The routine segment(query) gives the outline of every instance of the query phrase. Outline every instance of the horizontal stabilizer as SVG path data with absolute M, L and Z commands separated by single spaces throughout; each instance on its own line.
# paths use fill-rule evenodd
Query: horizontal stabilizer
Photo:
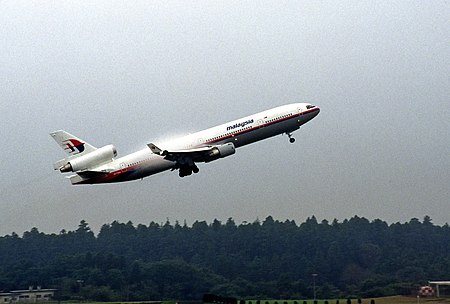
M 107 174 L 112 171 L 100 171 L 84 170 L 86 171 L 81 171 L 77 172 L 78 175 L 84 178 L 90 178 L 94 177 L 107 175 Z
M 54 170 L 59 170 L 68 163 L 69 158 L 64 158 L 66 159 L 62 159 L 54 163 L 53 166 Z

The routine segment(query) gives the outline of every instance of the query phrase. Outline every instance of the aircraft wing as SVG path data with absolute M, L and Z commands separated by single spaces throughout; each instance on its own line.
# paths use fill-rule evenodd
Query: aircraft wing
M 168 160 L 180 162 L 188 158 L 195 162 L 208 162 L 214 160 L 218 158 L 224 157 L 235 153 L 235 148 L 233 143 L 228 143 L 221 145 L 217 145 L 201 147 L 194 148 L 190 149 L 170 150 L 163 150 L 151 143 L 147 145 L 153 153 L 158 155 L 163 156 Z
M 178 154 L 182 155 L 183 154 L 198 153 L 210 151 L 213 147 L 212 146 L 200 147 L 201 148 L 188 149 L 174 150 L 170 151 L 166 150 L 162 150 L 155 145 L 151 143 L 148 146 L 154 154 L 165 156 Z

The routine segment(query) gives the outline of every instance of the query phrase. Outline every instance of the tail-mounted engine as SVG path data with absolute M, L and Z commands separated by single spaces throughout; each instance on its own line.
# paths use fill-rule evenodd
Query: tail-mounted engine
M 60 173 L 71 172 L 75 172 L 92 168 L 106 163 L 111 162 L 114 157 L 118 155 L 114 145 L 108 145 L 94 151 L 79 157 L 71 159 L 58 169 L 62 172 Z

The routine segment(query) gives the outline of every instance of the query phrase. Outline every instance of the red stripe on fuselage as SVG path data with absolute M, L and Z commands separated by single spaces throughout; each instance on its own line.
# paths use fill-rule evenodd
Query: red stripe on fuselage
M 121 180 L 122 178 L 128 174 L 131 174 L 133 170 L 141 166 L 143 164 L 139 164 L 137 165 L 136 165 L 124 168 L 111 172 L 108 173 L 103 176 L 93 177 L 95 178 L 89 178 L 79 183 L 80 184 L 88 184 L 101 183 L 105 183 L 116 182 L 117 180 Z
M 206 144 L 210 143 L 214 143 L 243 134 L 265 127 L 284 121 L 297 117 L 314 112 L 321 110 L 318 108 L 314 108 L 304 112 L 298 113 L 292 115 L 287 117 L 281 118 L 272 122 L 256 126 L 249 129 L 245 130 L 218 138 L 218 139 L 206 142 L 205 141 Z

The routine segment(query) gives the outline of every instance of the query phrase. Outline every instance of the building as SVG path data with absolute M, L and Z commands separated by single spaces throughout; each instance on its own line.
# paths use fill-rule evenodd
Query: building
M 8 292 L 0 292 L 0 304 L 6 303 L 10 303 L 12 298 L 13 294 Z
M 15 290 L 7 292 L 0 292 L 0 304 L 11 303 L 30 303 L 43 302 L 51 300 L 54 295 L 55 289 L 42 289 L 39 285 L 35 290 L 32 286 L 27 290 Z
M 429 284 L 432 285 L 436 285 L 436 296 L 439 297 L 441 296 L 440 291 L 440 286 L 450 286 L 450 281 L 429 281 Z

